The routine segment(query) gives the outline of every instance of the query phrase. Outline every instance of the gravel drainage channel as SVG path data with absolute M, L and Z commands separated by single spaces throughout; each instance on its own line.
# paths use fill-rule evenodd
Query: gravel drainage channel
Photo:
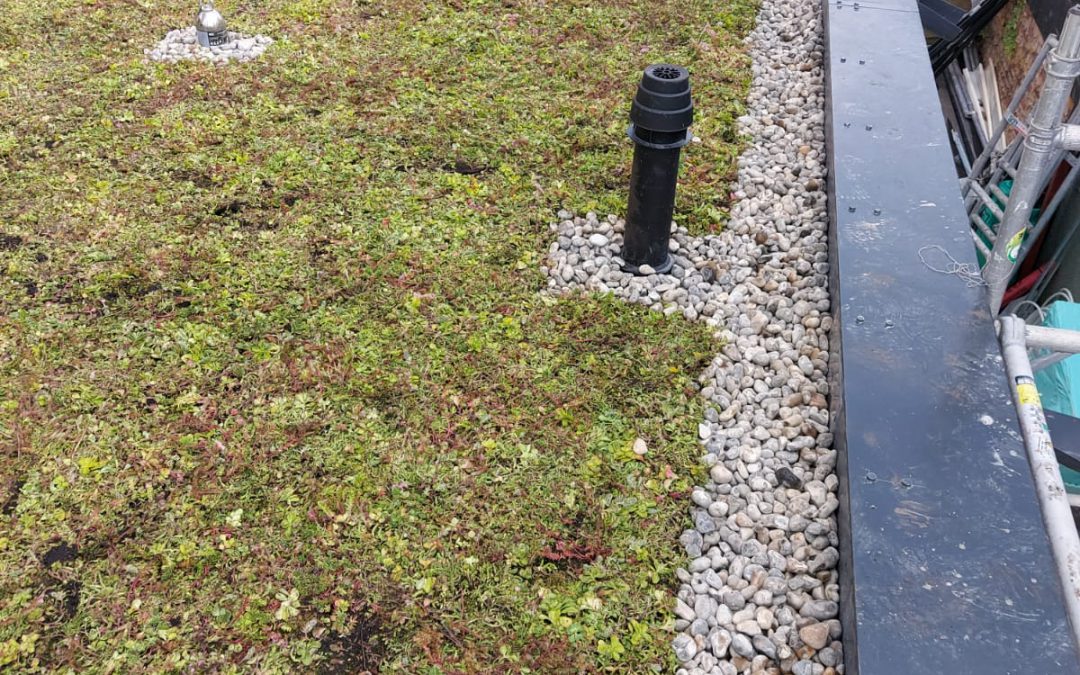
M 710 480 L 692 491 L 692 527 L 679 536 L 690 562 L 678 574 L 674 647 L 682 675 L 735 675 L 739 673 L 793 673 L 797 675 L 838 675 L 843 672 L 839 619 L 836 453 L 829 430 L 827 370 L 831 317 L 829 313 L 822 20 L 818 3 L 811 0 L 764 0 L 749 38 L 753 79 L 740 129 L 751 141 L 740 159 L 731 220 L 721 234 L 694 238 L 683 228 L 673 228 L 671 247 L 674 266 L 667 275 L 634 276 L 621 271 L 622 220 L 560 212 L 546 266 L 548 292 L 603 291 L 668 314 L 677 312 L 715 327 L 724 347 L 699 379 L 708 405 L 699 429 Z

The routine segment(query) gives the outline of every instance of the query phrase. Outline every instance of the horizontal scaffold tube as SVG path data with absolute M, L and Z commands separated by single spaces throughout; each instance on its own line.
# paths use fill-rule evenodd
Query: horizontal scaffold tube
M 1064 124 L 1058 131 L 1056 137 L 1056 145 L 1062 149 L 1069 151 L 1076 151 L 1080 150 L 1080 125 L 1074 124 Z
M 1027 347 L 1033 349 L 1047 349 L 1051 351 L 1072 354 L 1080 353 L 1080 331 L 1075 331 L 1049 327 L 1027 325 L 1025 331 L 1025 335 Z

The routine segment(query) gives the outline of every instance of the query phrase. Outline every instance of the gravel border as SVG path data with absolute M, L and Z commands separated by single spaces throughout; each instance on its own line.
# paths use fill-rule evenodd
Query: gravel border
M 224 46 L 204 47 L 197 42 L 196 31 L 194 25 L 185 28 L 171 30 L 153 49 L 144 49 L 144 55 L 151 61 L 174 63 L 190 60 L 213 62 L 221 66 L 231 61 L 248 62 L 260 56 L 273 42 L 271 38 L 262 35 L 250 36 L 228 30 L 229 41 Z
M 692 528 L 678 538 L 690 559 L 679 578 L 673 648 L 680 663 L 679 675 L 726 675 L 770 673 L 840 675 L 844 672 L 839 619 L 836 455 L 829 430 L 827 377 L 829 316 L 822 17 L 818 3 L 811 0 L 763 0 L 755 30 L 748 36 L 754 77 L 739 130 L 751 140 L 740 160 L 732 217 L 722 234 L 695 238 L 673 224 L 671 249 L 675 264 L 669 274 L 637 277 L 621 272 L 622 220 L 560 212 L 546 266 L 549 293 L 560 294 L 582 289 L 605 292 L 668 314 L 677 312 L 715 327 L 725 346 L 699 379 L 708 404 L 699 432 L 710 480 L 692 491 Z

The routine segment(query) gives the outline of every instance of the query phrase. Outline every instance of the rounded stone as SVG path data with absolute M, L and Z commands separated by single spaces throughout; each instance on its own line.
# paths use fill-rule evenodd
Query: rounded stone
M 829 643 L 829 627 L 823 623 L 813 623 L 799 629 L 799 636 L 803 643 L 817 650 L 821 649 Z

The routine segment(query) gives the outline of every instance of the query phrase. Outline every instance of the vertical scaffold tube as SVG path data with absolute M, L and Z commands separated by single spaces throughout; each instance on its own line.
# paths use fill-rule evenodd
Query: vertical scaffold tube
M 1004 220 L 999 225 L 991 255 L 981 273 L 988 287 L 988 300 L 992 314 L 997 315 L 1000 310 L 1002 299 L 1012 276 L 1023 238 L 1028 228 L 1031 211 L 1041 191 L 1042 178 L 1051 167 L 1056 146 L 1055 141 L 1064 109 L 1074 80 L 1080 72 L 1080 6 L 1073 6 L 1068 13 L 1058 44 L 1051 52 L 1046 65 L 1046 76 L 1023 147 L 1023 151 L 1014 183 L 1010 192 Z

